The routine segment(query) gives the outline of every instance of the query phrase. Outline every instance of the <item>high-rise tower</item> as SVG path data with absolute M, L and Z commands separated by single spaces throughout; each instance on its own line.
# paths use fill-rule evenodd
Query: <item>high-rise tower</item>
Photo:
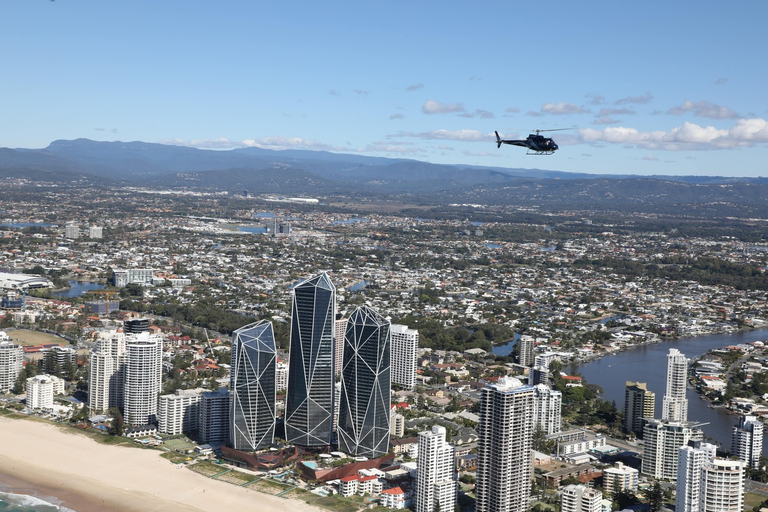
M 9 341 L 0 341 L 0 393 L 10 391 L 14 386 L 23 368 L 23 349 L 21 345 L 15 344 Z
M 262 320 L 233 331 L 230 382 L 231 401 L 230 441 L 234 449 L 252 451 L 268 448 L 274 441 L 276 391 L 275 389 L 277 356 L 272 322 Z
M 369 307 L 363 306 L 354 311 L 347 322 L 341 378 L 341 392 L 338 431 L 339 449 L 353 455 L 374 458 L 387 453 L 389 447 L 390 391 L 390 322 Z
M 408 328 L 407 326 L 398 324 L 391 324 L 391 361 L 392 383 L 397 384 L 408 389 L 413 389 L 416 382 L 416 374 L 418 354 L 419 335 L 418 330 Z
M 476 495 L 476 512 L 526 512 L 528 507 L 533 469 L 531 452 L 534 429 L 534 387 L 524 385 L 517 379 L 510 377 L 500 377 L 497 384 L 488 386 L 482 390 L 478 430 L 478 461 Z
M 686 394 L 687 362 L 686 357 L 676 349 L 673 348 L 669 350 L 667 371 L 666 390 L 663 401 L 662 419 L 674 422 L 686 422 L 688 405 Z
M 286 440 L 290 443 L 305 447 L 325 447 L 331 443 L 333 424 L 334 386 L 334 326 L 336 306 L 336 289 L 325 272 L 295 285 L 293 299 L 290 338 L 289 374 L 286 403 L 285 422 Z
M 749 467 L 755 469 L 759 469 L 759 461 L 762 454 L 764 427 L 762 422 L 758 420 L 756 416 L 747 416 L 740 417 L 738 425 L 733 425 L 731 452 L 733 456 L 737 457 L 744 462 Z
M 162 369 L 162 340 L 158 337 L 145 332 L 135 335 L 129 335 L 126 339 L 126 363 L 124 405 L 124 413 L 125 423 L 129 425 L 143 425 L 157 422 L 159 396 L 161 391 Z
M 455 479 L 455 452 L 454 447 L 446 442 L 446 429 L 441 426 L 433 426 L 431 431 L 422 432 L 418 434 L 418 449 L 416 495 L 416 512 L 434 512 L 439 506 L 439 510 L 452 511 L 456 504 L 457 483 Z
M 627 381 L 625 389 L 624 422 L 624 428 L 625 432 L 630 433 L 634 432 L 637 436 L 642 437 L 643 427 L 643 418 L 653 418 L 655 405 L 655 394 L 647 389 L 647 384 L 645 383 Z
M 115 331 L 107 334 L 98 341 L 95 348 L 91 351 L 89 365 L 89 407 L 93 412 L 104 411 L 112 407 L 122 408 L 124 404 L 125 374 L 127 361 L 126 348 L 126 338 L 123 333 Z

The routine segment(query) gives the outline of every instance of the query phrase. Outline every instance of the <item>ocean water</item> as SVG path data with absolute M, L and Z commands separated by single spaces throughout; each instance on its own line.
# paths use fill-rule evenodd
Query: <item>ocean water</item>
M 56 498 L 48 497 L 38 497 L 34 495 L 14 493 L 0 484 L 0 512 L 76 512 L 71 509 L 60 505 Z

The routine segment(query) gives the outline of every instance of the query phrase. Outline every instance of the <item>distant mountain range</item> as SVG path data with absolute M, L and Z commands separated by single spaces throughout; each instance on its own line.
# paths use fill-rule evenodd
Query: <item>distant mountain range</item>
M 661 176 L 599 175 L 530 169 L 432 164 L 415 160 L 372 157 L 316 151 L 289 150 L 277 151 L 258 148 L 246 148 L 222 151 L 140 142 L 99 142 L 86 139 L 53 141 L 46 149 L 20 149 L 0 148 L 0 177 L 26 178 L 33 181 L 66 184 L 138 185 L 165 188 L 179 187 L 229 191 L 314 196 L 362 196 L 399 197 L 428 203 L 459 202 L 494 204 L 578 205 L 598 208 L 633 205 L 643 211 L 653 205 L 698 204 L 721 203 L 735 207 L 748 206 L 747 211 L 761 210 L 768 197 L 768 179 L 691 176 Z

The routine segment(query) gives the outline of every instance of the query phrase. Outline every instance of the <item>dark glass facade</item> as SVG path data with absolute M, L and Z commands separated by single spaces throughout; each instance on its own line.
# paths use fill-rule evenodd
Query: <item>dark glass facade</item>
M 274 442 L 275 424 L 275 402 L 276 348 L 272 323 L 268 321 L 261 321 L 241 328 L 233 332 L 230 382 L 231 398 L 230 442 L 235 449 L 253 451 L 267 448 Z
M 295 285 L 291 321 L 289 371 L 286 401 L 285 423 L 286 439 L 289 443 L 304 447 L 321 448 L 330 445 L 333 431 L 334 377 L 334 326 L 336 302 L 335 288 L 325 272 Z
M 341 390 L 338 433 L 339 449 L 353 455 L 374 458 L 387 453 L 388 449 L 390 429 L 389 421 L 391 399 L 390 394 L 391 385 L 390 364 L 390 322 L 371 308 L 364 306 L 354 311 L 348 320 L 344 340 L 343 364 L 341 374 Z

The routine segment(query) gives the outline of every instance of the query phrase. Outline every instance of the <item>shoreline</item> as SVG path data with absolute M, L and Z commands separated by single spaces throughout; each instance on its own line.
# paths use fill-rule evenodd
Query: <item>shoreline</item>
M 295 512 L 317 512 L 323 510 L 298 500 L 276 497 L 253 490 L 243 489 L 229 483 L 211 479 L 168 461 L 155 450 L 103 445 L 85 436 L 67 432 L 56 425 L 23 419 L 11 419 L 0 416 L 0 437 L 3 441 L 3 454 L 0 458 L 0 483 L 10 488 L 13 493 L 35 496 L 41 499 L 55 498 L 59 505 L 77 512 L 145 512 L 149 510 L 161 512 L 251 512 L 256 509 L 266 512 L 290 511 Z

